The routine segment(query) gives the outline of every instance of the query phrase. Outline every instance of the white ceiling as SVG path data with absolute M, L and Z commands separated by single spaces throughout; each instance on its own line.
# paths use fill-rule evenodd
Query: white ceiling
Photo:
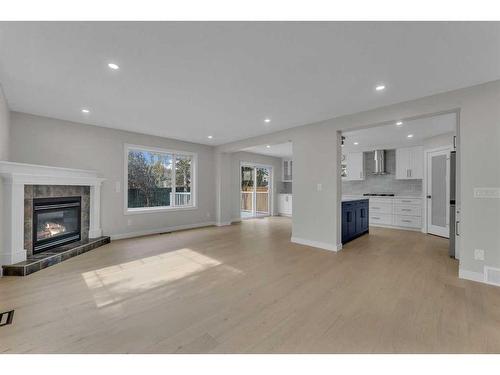
M 11 109 L 51 117 L 209 144 L 219 144 L 390 104 L 500 78 L 500 22 L 394 22 L 57 22 L 0 22 L 0 78 Z M 383 92 L 375 92 L 373 87 L 382 81 L 388 88 Z M 118 72 L 107 68 L 107 62 L 116 62 L 121 68 Z M 86 106 L 92 111 L 88 116 L 79 111 Z M 273 119 L 268 125 L 263 120 L 267 117 Z
M 380 148 L 385 149 L 391 149 L 408 145 L 421 145 L 425 139 L 452 132 L 456 132 L 456 115 L 453 113 L 432 117 L 424 118 L 408 121 L 403 121 L 402 126 L 396 126 L 396 119 L 393 124 L 375 127 L 342 133 L 345 138 L 344 143 L 343 152 L 364 151 L 372 150 Z M 406 137 L 410 134 L 414 136 L 411 138 Z M 353 144 L 358 141 L 358 145 Z
M 262 145 L 246 148 L 241 151 L 253 152 L 253 153 L 282 158 L 292 158 L 293 153 L 292 148 L 292 142 L 285 142 L 287 143 L 277 144 Z M 269 148 L 266 146 L 270 146 Z

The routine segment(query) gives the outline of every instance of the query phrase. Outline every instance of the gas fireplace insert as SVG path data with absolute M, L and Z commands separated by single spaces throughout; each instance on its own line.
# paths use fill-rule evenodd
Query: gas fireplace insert
M 46 198 L 34 199 L 33 204 L 33 253 L 37 253 L 72 242 L 81 240 L 81 197 L 62 197 L 60 198 Z

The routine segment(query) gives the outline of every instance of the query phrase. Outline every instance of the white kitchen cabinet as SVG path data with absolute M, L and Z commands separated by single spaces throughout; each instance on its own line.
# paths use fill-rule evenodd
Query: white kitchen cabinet
M 282 168 L 282 181 L 285 182 L 292 182 L 293 178 L 293 161 L 288 159 L 283 159 Z
M 423 154 L 423 147 L 418 146 L 416 147 L 402 148 L 396 149 L 396 179 L 423 179 L 423 165 L 424 161 Z
M 345 164 L 345 175 L 341 178 L 346 181 L 364 180 L 365 177 L 364 172 L 364 161 L 363 152 L 357 152 L 353 153 L 348 153 L 344 155 L 342 164 Z
M 291 216 L 292 214 L 292 194 L 280 194 L 279 197 L 278 214 L 284 216 Z

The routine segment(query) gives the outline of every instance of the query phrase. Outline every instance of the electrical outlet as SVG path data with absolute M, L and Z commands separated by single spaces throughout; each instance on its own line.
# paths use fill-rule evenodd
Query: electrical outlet
M 208 218 L 212 217 L 211 216 L 210 212 L 206 212 L 207 219 Z
M 132 219 L 129 218 L 127 221 L 127 225 L 130 226 L 133 224 Z
M 476 260 L 480 260 L 484 261 L 484 250 L 482 249 L 475 249 L 474 252 L 474 259 Z

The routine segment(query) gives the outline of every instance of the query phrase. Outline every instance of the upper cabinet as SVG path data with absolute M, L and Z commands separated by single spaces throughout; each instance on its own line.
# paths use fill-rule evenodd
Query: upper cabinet
M 282 170 L 282 181 L 285 182 L 292 182 L 293 178 L 293 161 L 288 159 L 283 159 Z
M 396 149 L 396 179 L 423 179 L 423 165 L 424 161 L 423 152 L 423 147 L 418 146 L 416 147 L 402 148 Z
M 342 160 L 341 165 L 342 169 L 341 173 L 342 175 L 342 179 L 345 181 L 364 180 L 365 176 L 364 171 L 364 161 L 363 152 L 356 152 L 354 153 L 348 153 L 342 156 Z

